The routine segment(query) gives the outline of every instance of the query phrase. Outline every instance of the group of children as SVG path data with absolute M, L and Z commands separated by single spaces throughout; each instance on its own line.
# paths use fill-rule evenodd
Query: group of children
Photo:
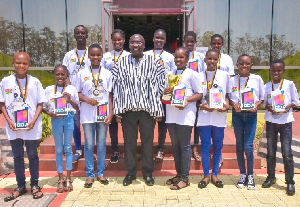
M 159 146 L 155 161 L 162 161 L 165 138 L 168 128 L 171 139 L 175 164 L 177 175 L 167 180 L 166 184 L 171 185 L 170 189 L 178 190 L 189 185 L 189 176 L 191 156 L 197 161 L 202 161 L 204 176 L 197 186 L 204 189 L 210 182 L 220 189 L 224 186 L 223 182 L 217 178 L 219 168 L 222 162 L 222 151 L 227 110 L 232 106 L 232 121 L 236 138 L 236 153 L 241 176 L 237 184 L 240 189 L 246 186 L 250 189 L 254 189 L 253 166 L 254 159 L 253 144 L 256 128 L 258 106 L 263 103 L 267 111 L 265 115 L 268 145 L 267 161 L 268 171 L 268 177 L 261 187 L 269 187 L 276 182 L 275 173 L 277 138 L 279 132 L 282 144 L 282 148 L 288 195 L 294 195 L 295 191 L 293 178 L 294 174 L 293 154 L 291 150 L 293 114 L 292 107 L 299 104 L 297 90 L 293 82 L 282 78 L 285 70 L 285 63 L 280 60 L 275 60 L 271 63 L 270 70 L 272 81 L 268 82 L 265 86 L 261 77 L 250 73 L 252 62 L 250 55 L 242 54 L 237 61 L 238 75 L 234 75 L 234 68 L 232 60 L 228 55 L 221 53 L 223 42 L 222 36 L 217 34 L 211 37 L 211 48 L 204 54 L 195 51 L 196 39 L 196 34 L 190 31 L 185 34 L 183 42 L 185 46 L 176 49 L 174 56 L 163 49 L 166 39 L 166 34 L 164 30 L 158 28 L 153 35 L 154 48 L 146 53 L 154 56 L 164 66 L 166 74 L 177 76 L 177 82 L 172 86 L 166 81 L 164 95 L 173 94 L 174 88 L 185 89 L 184 103 L 180 106 L 174 106 L 170 104 L 164 104 L 165 116 L 163 120 L 158 122 L 159 130 Z M 87 179 L 84 185 L 87 188 L 92 187 L 95 178 L 94 169 L 94 160 L 97 159 L 96 177 L 99 182 L 106 185 L 110 182 L 104 176 L 107 129 L 110 133 L 113 153 L 111 160 L 112 164 L 118 162 L 119 157 L 118 144 L 118 124 L 113 114 L 112 68 L 119 58 L 129 54 L 123 47 L 125 40 L 125 33 L 120 30 L 115 30 L 111 36 L 114 50 L 103 54 L 101 46 L 92 43 L 87 49 L 86 42 L 89 33 L 83 25 L 77 25 L 74 30 L 74 36 L 77 42 L 77 47 L 66 54 L 62 65 L 55 66 L 54 71 L 55 85 L 49 86 L 44 90 L 39 80 L 27 74 L 30 63 L 30 57 L 24 52 L 17 52 L 13 58 L 14 74 L 4 78 L 0 84 L 0 104 L 3 114 L 7 121 L 7 136 L 12 146 L 16 178 L 18 186 L 13 193 L 3 200 L 7 201 L 12 200 L 26 193 L 26 187 L 24 169 L 24 152 L 23 145 L 26 145 L 31 176 L 31 191 L 35 199 L 43 197 L 41 189 L 38 185 L 38 177 L 39 160 L 37 152 L 38 140 L 41 136 L 42 128 L 41 111 L 51 117 L 52 130 L 55 142 L 55 148 L 57 172 L 59 176 L 57 192 L 69 191 L 73 189 L 71 177 L 72 163 L 82 156 L 80 132 L 80 123 L 83 127 L 85 143 L 84 149 Z M 276 93 L 284 97 L 282 105 L 283 109 L 279 112 L 274 108 L 272 96 Z M 209 165 L 211 142 L 213 142 L 213 164 L 210 178 Z M 67 177 L 63 179 L 63 151 L 65 152 Z M 72 159 L 72 134 L 76 145 L 76 152 Z M 194 146 L 190 145 L 192 128 L 194 127 Z M 218 105 L 213 105 L 213 97 L 216 93 L 219 101 Z M 201 141 L 201 158 L 198 152 L 199 134 Z M 97 158 L 93 155 L 95 140 L 97 148 Z M 60 104 L 65 104 L 66 111 L 58 109 Z M 247 168 L 246 170 L 244 155 L 246 154 Z M 246 103 L 247 98 L 253 102 Z

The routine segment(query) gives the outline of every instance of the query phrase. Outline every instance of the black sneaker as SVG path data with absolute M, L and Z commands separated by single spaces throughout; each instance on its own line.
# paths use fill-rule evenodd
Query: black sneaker
M 110 163 L 118 163 L 119 157 L 119 152 L 114 152 L 111 157 L 110 159 Z
M 76 151 L 72 158 L 72 163 L 74 163 L 78 161 L 82 156 L 82 154 L 78 151 Z
M 247 177 L 246 174 L 241 174 L 240 180 L 238 181 L 237 186 L 239 188 L 244 188 L 246 184 Z
M 255 184 L 254 180 L 253 175 L 248 175 L 248 179 L 247 186 L 248 190 L 254 190 L 255 188 Z

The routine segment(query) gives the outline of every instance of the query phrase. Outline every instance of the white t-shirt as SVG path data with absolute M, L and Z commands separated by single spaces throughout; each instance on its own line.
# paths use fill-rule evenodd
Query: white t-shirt
M 234 71 L 234 65 L 232 59 L 229 55 L 222 53 L 221 52 L 220 67 L 219 69 L 224 71 L 229 72 L 227 73 L 231 76 L 235 74 Z
M 155 50 L 156 55 L 156 59 L 159 59 L 159 62 L 165 67 L 166 73 L 166 74 L 171 71 L 176 70 L 177 68 L 174 61 L 174 57 L 171 53 L 167 52 L 164 49 L 160 56 L 159 55 L 161 51 L 162 50 Z M 154 53 L 153 50 L 148 50 L 150 51 L 146 51 L 145 54 L 148 54 L 154 57 Z
M 226 127 L 226 123 L 227 117 L 226 112 L 219 112 L 216 110 L 212 111 L 214 112 L 210 112 L 203 110 L 199 110 L 199 112 L 197 122 L 197 126 L 206 126 L 210 125 L 218 127 Z M 213 81 L 211 90 L 212 89 L 222 89 L 222 100 L 223 98 L 225 105 L 226 103 L 225 99 L 226 93 L 231 93 L 231 91 L 229 85 L 229 80 L 230 78 L 228 73 L 224 71 L 220 70 L 217 70 L 214 81 Z M 203 86 L 203 97 L 201 103 L 206 103 L 205 96 L 207 93 L 207 82 L 205 74 L 204 76 L 204 80 L 201 85 Z M 208 71 L 209 80 L 211 81 L 214 71 Z
M 260 100 L 264 100 L 264 84 L 262 78 L 258 75 L 254 74 L 250 74 L 248 82 L 245 88 L 253 88 L 254 90 L 253 94 L 254 102 L 255 103 L 259 101 Z M 240 95 L 238 89 L 238 79 L 239 75 L 235 75 L 235 76 L 230 78 L 230 86 L 231 92 L 229 97 L 231 98 L 229 99 L 235 102 L 238 102 L 240 98 Z M 240 89 L 241 91 L 243 87 L 247 78 L 248 77 L 241 77 L 240 80 Z
M 79 69 L 79 65 L 76 63 L 79 63 L 78 57 L 76 52 L 76 48 L 74 48 L 74 49 L 66 53 L 63 60 L 63 65 L 65 65 L 69 71 L 70 75 L 70 78 L 69 76 L 72 85 L 75 86 L 76 86 L 77 75 L 79 71 L 86 67 L 89 67 L 90 63 L 89 59 L 88 58 L 88 48 L 86 51 L 83 61 L 85 65 L 80 67 Z M 81 60 L 83 53 L 84 55 L 84 50 L 79 50 L 78 52 Z
M 114 66 L 114 50 L 113 50 L 109 52 L 107 52 L 104 54 L 100 64 L 101 66 L 109 70 L 110 71 L 112 70 Z M 119 58 L 118 57 L 118 61 L 121 57 L 131 54 L 130 53 L 124 50 L 123 51 Z M 117 58 L 120 53 L 120 51 L 116 51 L 116 58 L 115 56 L 116 60 Z
M 91 72 L 90 68 L 86 68 L 84 69 L 78 73 L 78 79 L 76 87 L 77 91 L 83 95 L 88 98 L 96 98 L 93 94 L 93 89 L 94 85 L 93 80 L 93 76 Z M 101 104 L 105 104 L 106 102 L 108 106 L 107 109 L 107 115 L 109 111 L 109 98 L 109 92 L 111 92 L 112 84 L 112 76 L 110 71 L 102 67 L 101 68 L 100 74 L 99 76 L 97 88 L 98 87 L 102 89 L 98 92 L 103 95 L 101 100 L 97 101 Z M 81 102 L 80 107 L 80 123 L 93 123 L 95 122 L 96 112 L 96 108 L 98 107 L 90 105 L 85 102 Z M 97 78 L 97 74 L 95 72 L 95 78 Z
M 196 116 L 196 102 L 191 102 L 182 110 L 180 110 L 174 106 L 173 106 L 169 104 L 166 105 L 166 123 L 175 123 L 179 125 L 195 126 L 194 125 L 194 124 Z M 203 93 L 203 89 L 200 83 L 204 81 L 203 75 L 202 73 L 198 73 L 192 70 L 187 68 L 184 72 L 181 80 L 178 84 L 177 86 L 184 86 L 186 87 L 186 91 L 185 98 L 187 98 L 195 94 L 196 93 Z M 177 75 L 180 75 L 181 70 L 177 70 Z M 176 74 L 173 72 L 169 72 L 169 74 Z
M 46 98 L 48 99 L 46 103 L 44 103 L 44 106 L 46 109 L 47 107 L 49 112 L 53 112 L 55 108 L 53 98 L 54 100 L 54 91 L 55 85 L 51 85 L 51 86 L 46 87 L 45 92 Z M 70 97 L 73 102 L 79 105 L 79 102 L 78 93 L 75 87 L 71 85 L 69 85 L 65 88 L 65 92 L 69 93 L 72 96 Z M 60 96 L 63 89 L 63 87 L 57 87 L 56 95 L 59 97 Z M 69 112 L 73 112 L 76 113 L 76 111 L 69 102 L 67 106 L 67 107 L 69 110 Z
M 200 73 L 201 71 L 203 74 L 206 68 L 206 66 L 204 60 L 205 57 L 204 54 L 196 51 L 194 51 L 194 58 L 193 56 L 193 52 L 189 52 L 189 60 L 187 64 L 187 67 L 195 71 Z M 197 66 L 199 67 L 196 67 Z
M 297 106 L 299 106 L 299 99 L 298 95 L 297 90 L 293 81 L 288 80 L 284 79 L 283 82 L 281 90 L 285 91 L 284 92 L 284 101 L 285 105 L 289 105 L 289 104 L 293 103 Z M 265 116 L 265 120 L 273 123 L 282 124 L 288 123 L 294 121 L 293 113 L 291 107 L 288 113 L 273 114 L 268 111 L 266 111 Z M 271 93 L 272 91 L 272 83 L 271 81 L 266 84 L 265 85 L 265 94 L 264 98 L 265 102 L 264 103 L 265 107 L 268 104 L 272 105 Z M 274 84 L 274 88 L 275 90 L 279 89 L 280 83 L 276 84 Z
M 0 83 L 0 102 L 4 102 L 8 115 L 11 119 L 11 120 L 15 121 L 14 106 L 13 102 L 24 102 L 20 95 L 21 93 L 14 74 L 4 78 Z M 28 107 L 28 121 L 30 122 L 33 118 L 35 114 L 38 103 L 43 103 L 47 101 L 44 90 L 40 82 L 37 78 L 28 75 L 28 88 L 27 97 L 25 101 L 25 106 Z M 24 140 L 36 140 L 41 138 L 42 134 L 42 120 L 41 116 L 39 116 L 33 128 L 29 131 L 19 129 L 18 131 L 12 131 L 6 122 L 6 132 L 8 140 L 13 140 L 17 138 L 20 138 Z M 25 78 L 24 81 L 20 78 L 20 83 L 24 82 L 21 86 L 24 93 L 25 93 Z

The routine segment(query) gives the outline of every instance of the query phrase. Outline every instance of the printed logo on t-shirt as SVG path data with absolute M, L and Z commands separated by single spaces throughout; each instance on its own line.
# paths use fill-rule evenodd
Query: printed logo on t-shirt
M 70 58 L 70 62 L 76 62 L 76 58 L 72 58 L 71 60 Z
M 54 98 L 51 98 L 50 101 L 50 103 L 53 103 L 54 102 Z
M 236 92 L 237 91 L 237 87 L 232 87 L 232 92 Z
M 113 58 L 111 57 L 106 57 L 105 60 L 109 60 Z
M 271 98 L 271 93 L 269 94 L 267 94 L 267 98 Z
M 12 93 L 12 89 L 5 89 L 5 94 L 11 94 Z
M 206 85 L 206 82 L 202 82 L 202 85 Z
M 84 81 L 87 81 L 91 79 L 89 75 L 88 77 L 86 77 L 85 76 Z

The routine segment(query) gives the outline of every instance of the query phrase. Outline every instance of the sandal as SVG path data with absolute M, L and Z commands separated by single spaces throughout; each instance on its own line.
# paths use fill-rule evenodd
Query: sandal
M 105 180 L 101 180 L 98 176 L 97 178 L 97 182 L 98 180 L 101 184 L 106 185 L 110 184 L 109 183 L 109 182 L 105 177 Z
M 72 181 L 70 179 L 66 179 L 65 182 L 64 191 L 69 192 L 73 190 Z
M 207 177 L 204 177 L 198 184 L 198 188 L 202 189 L 206 187 L 209 183 L 210 180 L 207 181 L 209 182 L 207 182 L 203 180 Z M 208 178 L 209 178 L 209 177 L 208 176 Z
M 64 180 L 60 180 L 58 181 L 57 190 L 56 189 L 57 193 L 63 193 L 64 192 L 64 188 L 65 184 Z
M 201 157 L 197 151 L 193 151 L 192 153 L 192 157 L 196 160 L 194 161 L 200 162 L 201 161 Z
M 26 187 L 21 188 L 17 187 L 19 188 L 14 189 L 14 191 L 11 195 L 4 198 L 5 203 L 6 202 L 16 199 L 18 197 L 23 195 L 27 193 Z M 18 192 L 19 194 L 16 196 L 15 196 L 14 192 Z
M 167 180 L 166 183 L 167 185 L 171 185 L 176 183 L 179 182 L 174 180 L 179 179 L 180 179 L 182 178 L 178 175 L 176 175 L 176 176 Z
M 181 179 L 179 181 L 178 180 L 175 184 L 171 185 L 176 187 L 175 189 L 169 188 L 172 190 L 179 190 L 186 187 L 190 185 L 189 180 L 190 179 L 185 180 Z M 181 187 L 180 187 L 177 185 L 181 182 L 182 182 L 186 184 L 185 186 Z
M 43 194 L 41 190 L 41 189 L 43 189 L 38 186 L 34 186 L 31 188 L 31 192 L 33 196 L 33 199 L 38 199 L 43 197 Z M 40 195 L 36 195 L 39 193 L 42 193 Z

